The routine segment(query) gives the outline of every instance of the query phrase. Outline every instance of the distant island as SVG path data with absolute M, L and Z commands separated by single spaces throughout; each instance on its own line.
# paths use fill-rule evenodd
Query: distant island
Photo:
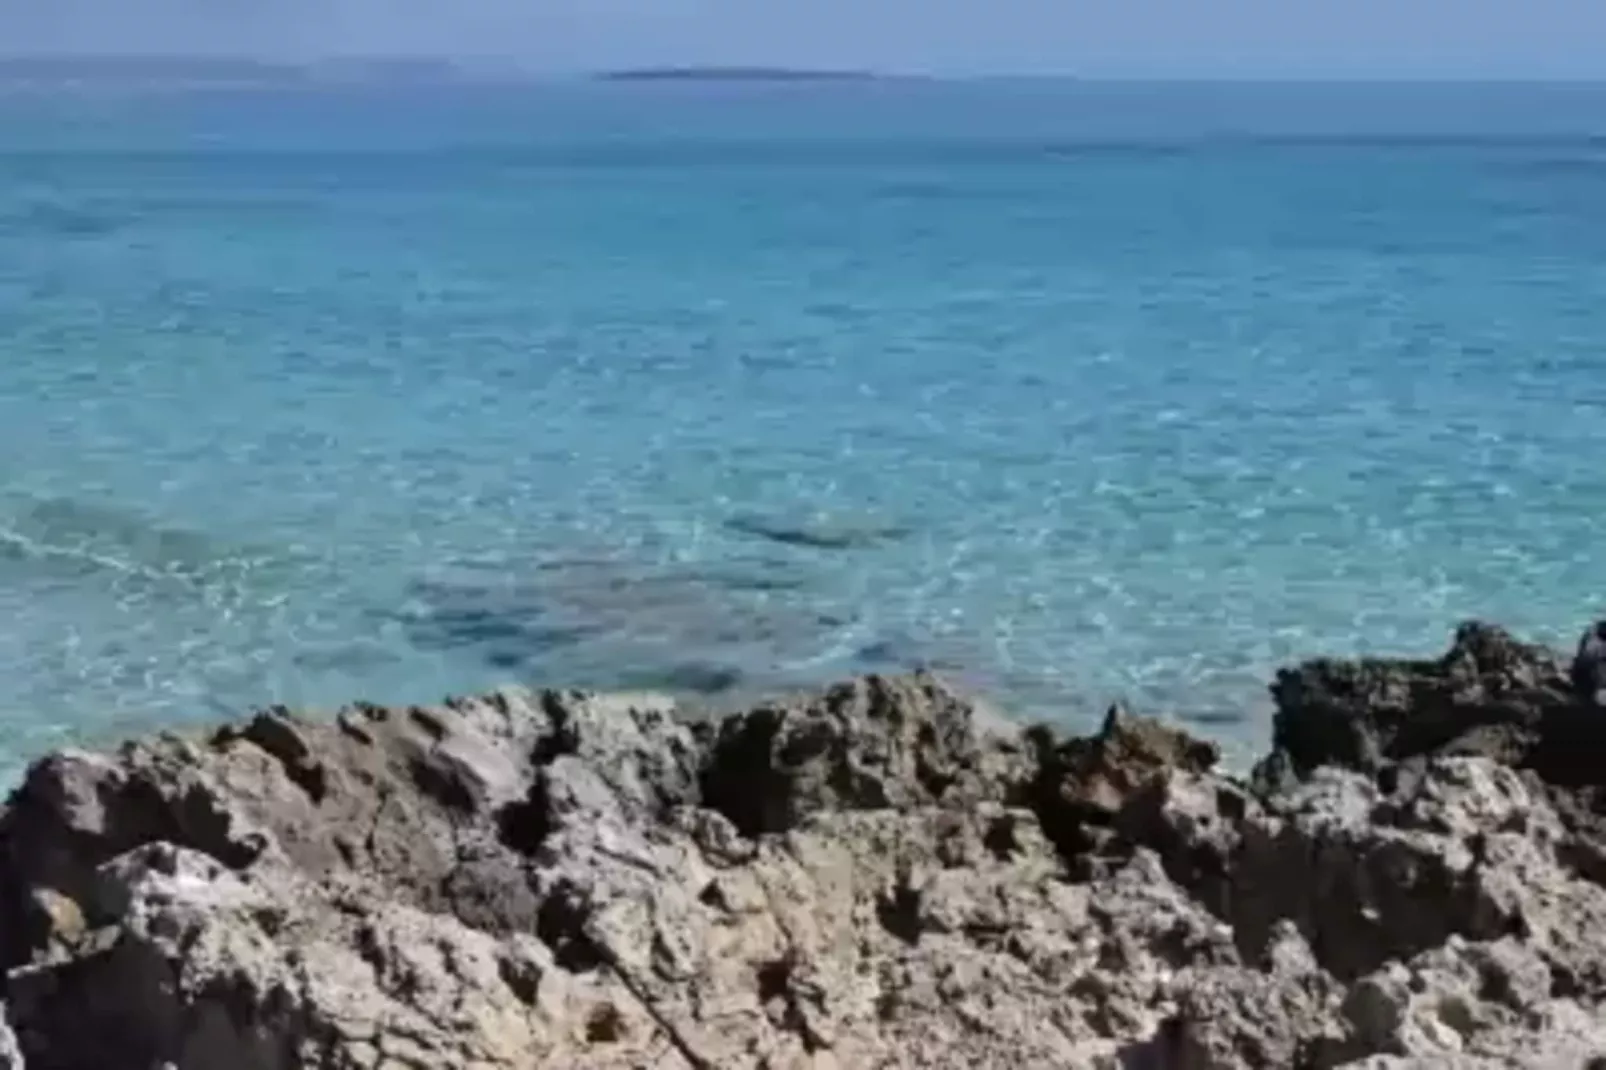
M 660 67 L 617 70 L 602 72 L 595 76 L 602 81 L 627 82 L 658 82 L 662 81 L 685 82 L 799 82 L 879 80 L 886 77 L 873 72 L 762 67 L 714 67 L 693 66 L 689 67 Z

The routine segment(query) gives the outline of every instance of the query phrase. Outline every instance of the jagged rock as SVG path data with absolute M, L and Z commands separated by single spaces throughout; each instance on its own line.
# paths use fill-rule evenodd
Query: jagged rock
M 1575 707 L 1573 686 L 1561 658 L 1547 649 L 1519 642 L 1498 627 L 1469 622 L 1458 629 L 1451 649 L 1438 660 L 1363 659 L 1356 661 L 1321 659 L 1278 673 L 1272 690 L 1276 705 L 1273 746 L 1301 776 L 1326 764 L 1372 773 L 1390 762 L 1434 754 L 1479 754 L 1521 765 L 1539 743 L 1546 716 Z
M 324 722 L 272 710 L 204 737 L 159 736 L 104 756 L 68 752 L 37 763 L 0 817 L 0 951 L 6 1012 L 28 1070 L 392 1070 L 399 1067 L 540 1068 L 1094 1067 L 1103 1070 L 1238 1070 L 1257 1067 L 1580 1066 L 1606 1054 L 1606 849 L 1593 821 L 1599 751 L 1578 753 L 1601 717 L 1555 658 L 1491 629 L 1464 628 L 1441 661 L 1311 664 L 1279 681 L 1281 773 L 1251 786 L 1215 771 L 1215 747 L 1118 710 L 1087 740 L 1013 731 L 932 677 L 869 678 L 697 727 L 661 698 L 510 691 L 430 708 L 353 707 Z
M 1278 924 L 1261 962 L 1229 970 L 1199 971 L 1180 980 L 1178 1006 L 1165 1034 L 1170 1047 L 1161 1065 L 1187 1070 L 1224 1070 L 1240 1066 L 1287 1067 L 1309 1065 L 1324 1045 L 1340 1039 L 1331 1026 L 1341 986 L 1321 967 L 1296 926 L 1286 921 Z
M 1173 773 L 1205 773 L 1219 760 L 1219 750 L 1213 743 L 1197 740 L 1177 729 L 1150 718 L 1134 717 L 1118 706 L 1110 709 L 1099 732 L 1092 737 L 1057 741 L 1050 730 L 1039 726 L 1028 734 L 1036 753 L 1037 769 L 1027 787 L 1028 797 L 1050 836 L 1068 858 L 1095 855 L 1119 842 L 1112 831 L 1118 815 L 1135 813 L 1129 804 L 1164 783 Z M 1148 838 L 1141 830 L 1127 839 L 1143 842 Z
M 702 786 L 707 805 L 725 814 L 743 833 L 779 832 L 794 827 L 804 816 L 821 810 L 900 809 L 924 805 L 958 805 L 1004 799 L 1026 775 L 1025 755 L 1016 730 L 988 722 L 972 703 L 961 698 L 932 676 L 922 673 L 903 678 L 870 677 L 833 687 L 817 699 L 791 705 L 766 706 L 723 722 L 714 738 Z
M 1206 773 L 1219 759 L 1219 748 L 1151 718 L 1134 717 L 1119 706 L 1111 708 L 1099 732 L 1090 738 L 1067 740 L 1049 748 L 1040 758 L 1039 777 L 1063 805 L 1084 813 L 1111 817 L 1122 809 L 1128 799 L 1175 770 Z
M 1539 956 L 1512 939 L 1473 945 L 1454 937 L 1444 945 L 1405 963 L 1396 962 L 1353 985 L 1340 1011 L 1349 1032 L 1348 1048 L 1333 1049 L 1329 1058 L 1364 1055 L 1346 1059 L 1344 1065 L 1375 1067 L 1588 1067 L 1592 1058 L 1606 1056 L 1606 1025 L 1597 1006 L 1586 1008 L 1573 1000 L 1554 997 L 1552 972 Z
M 1389 794 L 1358 774 L 1328 768 L 1290 794 L 1261 804 L 1198 778 L 1174 777 L 1154 818 L 1167 830 L 1157 838 L 1169 875 L 1232 926 L 1240 952 L 1251 961 L 1263 957 L 1282 923 L 1296 924 L 1322 966 L 1340 979 L 1353 980 L 1389 961 L 1406 959 L 1458 936 L 1493 941 L 1520 929 L 1531 947 L 1546 948 L 1555 932 L 1588 938 L 1595 914 L 1606 904 L 1598 884 L 1578 878 L 1566 861 L 1572 840 L 1542 792 L 1533 791 L 1522 775 L 1484 759 L 1444 757 Z M 1589 941 L 1557 950 L 1570 970 L 1596 974 L 1606 944 Z
M 986 723 L 971 704 L 924 676 L 901 680 L 871 679 L 725 723 L 706 744 L 659 699 L 509 692 L 428 709 L 349 708 L 328 724 L 271 711 L 202 739 L 167 737 L 129 746 L 110 758 L 68 753 L 36 765 L 0 823 L 6 983 L 22 1045 L 36 1068 L 368 1066 L 405 1058 L 430 1066 L 779 1065 L 830 1060 L 833 1048 L 887 1051 L 877 1015 L 876 945 L 906 948 L 897 923 L 900 881 L 963 856 L 987 874 L 993 901 L 1020 871 L 1055 884 L 1059 867 L 1027 812 L 1003 808 L 1025 760 L 1012 732 Z M 731 816 L 698 805 L 705 783 L 718 799 L 761 734 L 776 746 L 754 784 L 791 831 L 779 839 L 741 835 L 738 795 L 725 796 Z

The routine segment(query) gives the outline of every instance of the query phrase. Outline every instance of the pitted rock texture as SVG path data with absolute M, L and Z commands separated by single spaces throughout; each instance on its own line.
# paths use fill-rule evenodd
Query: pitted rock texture
M 1249 784 L 1215 770 L 1215 747 L 1119 709 L 1085 740 L 1006 726 L 930 675 L 864 679 L 699 726 L 653 696 L 508 691 L 429 708 L 353 707 L 326 721 L 271 710 L 203 737 L 160 736 L 105 755 L 65 752 L 36 763 L 0 818 L 0 956 L 6 971 L 0 1065 L 42 1070 L 399 1070 L 403 1068 L 987 1068 L 1584 1067 L 1606 1056 L 1606 857 L 1594 815 L 1606 754 L 1566 752 L 1593 740 L 1594 672 L 1482 626 L 1467 626 L 1441 662 L 1312 663 L 1279 678 L 1276 750 Z

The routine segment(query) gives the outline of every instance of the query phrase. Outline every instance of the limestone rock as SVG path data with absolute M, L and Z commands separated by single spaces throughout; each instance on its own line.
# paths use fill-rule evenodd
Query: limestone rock
M 395 1070 L 402 1067 L 967 1068 L 1097 1067 L 1106 1070 L 1246 1070 L 1263 1067 L 1580 1067 L 1606 1055 L 1606 838 L 1600 834 L 1598 710 L 1557 658 L 1490 628 L 1463 628 L 1448 656 L 1433 662 L 1313 663 L 1279 680 L 1278 773 L 1248 784 L 1217 771 L 1215 747 L 1120 710 L 1086 740 L 1011 729 L 930 675 L 864 679 L 705 725 L 687 724 L 663 698 L 511 691 L 424 708 L 353 707 L 322 721 L 273 709 L 203 737 L 157 736 L 103 756 L 68 751 L 36 763 L 0 817 L 0 964 L 6 970 L 0 1064 L 39 1070 Z
M 814 700 L 766 707 L 723 721 L 714 737 L 702 785 L 706 802 L 747 834 L 786 831 L 808 814 L 822 810 L 901 809 L 923 805 L 956 805 L 1004 799 L 1026 772 L 1025 756 L 1017 731 L 989 723 L 974 706 L 927 673 L 903 678 L 870 677 L 833 687 Z

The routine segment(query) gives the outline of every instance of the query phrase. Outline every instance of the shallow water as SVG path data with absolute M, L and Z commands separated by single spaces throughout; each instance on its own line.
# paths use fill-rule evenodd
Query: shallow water
M 48 746 L 230 714 L 255 704 L 428 699 L 511 680 L 673 688 L 725 698 L 867 670 L 933 663 L 1021 712 L 1083 726 L 1116 696 L 1193 719 L 1241 748 L 1265 739 L 1265 683 L 1275 665 L 1316 652 L 1437 651 L 1458 618 L 1486 615 L 1557 639 L 1597 612 L 1606 272 L 1606 88 L 866 85 L 708 88 L 639 86 L 5 97 L 0 104 L 0 746 L 10 762 Z

